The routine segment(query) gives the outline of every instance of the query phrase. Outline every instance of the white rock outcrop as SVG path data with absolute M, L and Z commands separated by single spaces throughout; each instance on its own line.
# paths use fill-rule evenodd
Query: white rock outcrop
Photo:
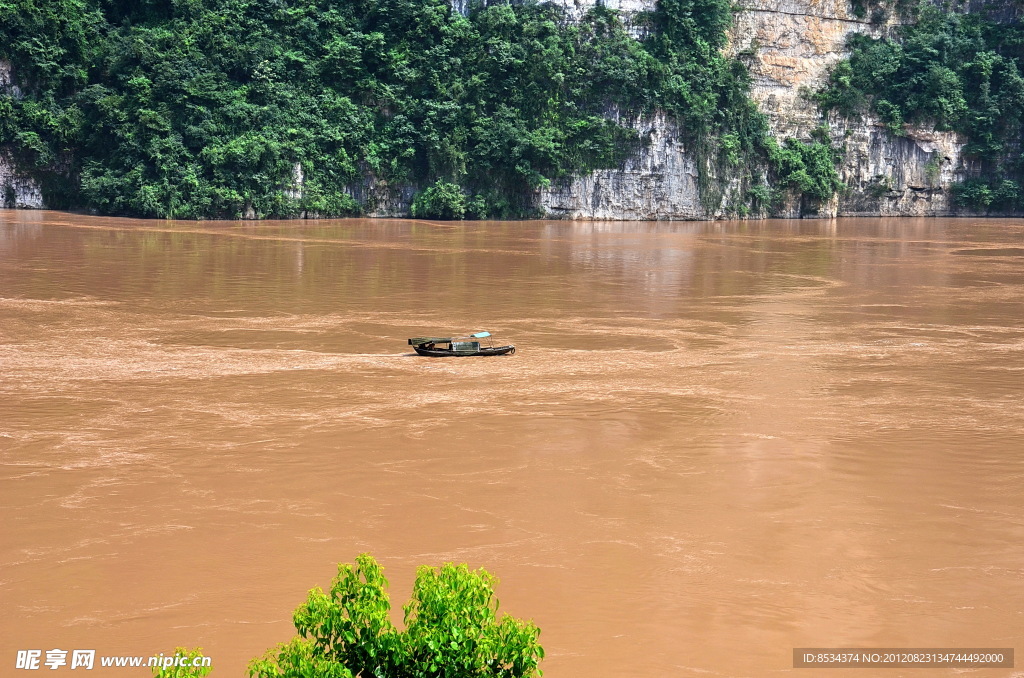
M 780 139 L 791 137 L 808 140 L 812 131 L 826 121 L 807 95 L 825 84 L 831 67 L 847 56 L 846 41 L 852 33 L 868 33 L 878 38 L 891 32 L 899 21 L 893 19 L 877 24 L 855 16 L 847 0 L 743 0 L 738 6 L 730 36 L 728 51 L 748 64 L 752 80 L 751 95 L 768 118 L 773 134 Z M 944 215 L 952 212 L 949 187 L 967 174 L 960 155 L 965 141 L 953 133 L 908 126 L 897 136 L 876 120 L 848 121 L 833 117 L 829 121 L 833 143 L 845 150 L 839 173 L 847 187 L 832 204 L 817 209 L 814 216 L 841 215 Z M 660 115 L 638 125 L 651 142 L 619 169 L 598 171 L 541 192 L 540 203 L 546 216 L 585 219 L 697 219 L 717 217 L 703 210 L 698 193 L 695 159 L 687 155 L 679 140 L 679 131 L 672 120 Z M 625 12 L 653 9 L 655 2 L 621 2 Z M 580 15 L 594 0 L 560 0 Z M 785 205 L 778 216 L 801 216 L 800 204 Z
M 855 16 L 846 0 L 741 0 L 730 36 L 730 50 L 747 64 L 752 78 L 751 95 L 766 115 L 774 135 L 779 139 L 790 137 L 807 140 L 812 130 L 827 121 L 833 144 L 845 150 L 838 174 L 847 187 L 828 210 L 839 215 L 944 215 L 952 213 L 949 187 L 966 175 L 960 155 L 965 141 L 956 134 L 907 125 L 899 136 L 870 116 L 861 121 L 848 121 L 835 116 L 823 121 L 817 107 L 806 95 L 824 86 L 831 68 L 848 56 L 846 41 L 852 33 L 865 33 L 879 38 L 890 34 L 899 24 L 899 18 L 877 23 Z
M 9 156 L 0 150 L 0 207 L 32 209 L 38 209 L 43 207 L 42 193 L 38 183 L 17 169 Z M 11 63 L 0 59 L 0 93 L 8 95 L 20 96 L 21 92 L 14 82 Z
M 698 219 L 706 215 L 699 199 L 697 167 L 694 158 L 684 148 L 677 125 L 663 114 L 632 123 L 644 142 L 643 147 L 620 168 L 599 170 L 541 190 L 539 201 L 547 216 L 572 219 L 623 220 Z
M 656 4 L 656 0 L 548 0 L 544 3 L 563 7 L 569 19 L 578 20 L 587 10 L 596 5 L 602 5 L 610 9 L 622 12 L 628 23 L 630 16 L 639 12 L 654 11 Z M 451 5 L 457 11 L 463 14 L 467 14 L 472 0 L 452 0 Z M 497 2 L 505 2 L 509 0 L 484 0 L 484 4 L 497 4 Z
M 0 207 L 27 209 L 40 209 L 44 207 L 41 189 L 35 181 L 16 171 L 7 156 L 0 154 Z

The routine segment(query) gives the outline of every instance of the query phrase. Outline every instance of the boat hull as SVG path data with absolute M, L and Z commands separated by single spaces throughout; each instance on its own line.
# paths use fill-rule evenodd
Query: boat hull
M 450 349 L 430 348 L 426 348 L 420 345 L 415 345 L 414 348 L 417 354 L 430 357 L 460 357 L 509 355 L 515 353 L 515 345 L 495 347 L 482 348 L 472 351 L 455 351 Z

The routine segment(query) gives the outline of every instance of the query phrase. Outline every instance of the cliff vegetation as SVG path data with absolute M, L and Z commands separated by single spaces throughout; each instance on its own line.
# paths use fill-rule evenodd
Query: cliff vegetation
M 914 124 L 959 132 L 968 140 L 962 152 L 972 168 L 972 176 L 953 189 L 957 204 L 975 209 L 1015 210 L 1024 208 L 1024 166 L 1019 153 L 1024 106 L 1024 81 L 1020 68 L 1024 50 L 1024 33 L 1018 23 L 999 23 L 983 13 L 965 14 L 932 5 L 923 5 L 915 23 L 905 25 L 891 38 L 873 39 L 863 35 L 850 36 L 851 57 L 837 65 L 817 99 L 824 110 L 835 110 L 848 117 L 858 117 L 870 111 L 896 135 L 905 134 L 905 125 Z
M 734 186 L 731 211 L 766 210 L 786 191 L 802 192 L 815 200 L 826 199 L 838 185 L 832 150 L 822 142 L 775 141 L 748 94 L 748 77 L 743 65 L 723 52 L 732 9 L 728 0 L 660 0 L 655 11 L 633 18 L 632 35 L 616 13 L 596 6 L 579 21 L 569 21 L 560 7 L 534 3 L 472 3 L 466 16 L 441 0 L 0 0 L 0 59 L 10 63 L 17 87 L 0 96 L 0 148 L 40 182 L 48 205 L 146 217 L 187 218 L 356 214 L 373 208 L 359 186 L 420 187 L 411 207 L 420 216 L 453 218 L 530 215 L 538 188 L 555 180 L 621 164 L 643 142 L 630 122 L 657 109 L 673 115 L 698 162 L 702 197 L 709 210 L 720 208 L 727 185 Z

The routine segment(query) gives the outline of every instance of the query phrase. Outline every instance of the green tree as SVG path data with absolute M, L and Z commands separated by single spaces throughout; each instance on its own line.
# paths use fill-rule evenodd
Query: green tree
M 378 563 L 369 554 L 361 554 L 354 565 L 340 564 L 329 593 L 317 588 L 310 591 L 306 602 L 296 610 L 293 620 L 299 636 L 252 662 L 248 673 L 254 678 L 351 678 L 355 676 L 382 678 L 472 678 L 483 676 L 522 678 L 541 675 L 538 666 L 545 653 L 537 641 L 540 631 L 535 625 L 504 615 L 498 619 L 498 602 L 492 593 L 496 580 L 484 570 L 471 571 L 464 565 L 447 564 L 437 569 L 422 566 L 418 571 L 411 601 L 404 607 L 406 630 L 400 631 L 390 623 L 387 582 Z
M 411 212 L 413 217 L 449 220 L 462 220 L 466 214 L 467 208 L 467 199 L 458 185 L 439 180 L 432 185 L 420 192 L 415 196 L 411 206 Z

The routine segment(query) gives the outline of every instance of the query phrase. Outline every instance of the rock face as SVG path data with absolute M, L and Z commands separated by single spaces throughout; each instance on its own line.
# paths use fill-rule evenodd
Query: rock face
M 663 115 L 637 121 L 633 125 L 648 143 L 620 169 L 602 170 L 541 190 L 540 203 L 548 216 L 577 219 L 622 219 L 627 220 L 700 219 L 706 215 L 699 199 L 697 168 L 694 159 L 683 147 L 677 126 Z
M 952 213 L 949 187 L 964 178 L 966 171 L 960 156 L 965 141 L 953 133 L 908 126 L 897 136 L 871 117 L 859 122 L 832 117 L 822 121 L 816 105 L 805 96 L 825 84 L 831 67 L 847 56 L 846 41 L 853 32 L 885 37 L 900 23 L 898 18 L 876 23 L 855 16 L 846 0 L 743 0 L 731 33 L 731 51 L 747 63 L 752 79 L 751 96 L 767 116 L 776 138 L 795 137 L 806 141 L 812 130 L 827 121 L 833 144 L 846 150 L 838 172 L 847 189 L 827 211 L 841 215 L 943 215 Z
M 656 0 L 547 0 L 550 4 L 563 7 L 568 17 L 573 20 L 577 20 L 589 9 L 594 6 L 600 4 L 609 9 L 622 12 L 628 23 L 629 17 L 639 12 L 654 10 Z M 472 0 L 451 0 L 451 4 L 454 9 L 465 15 L 468 11 Z M 508 0 L 484 0 L 484 4 L 495 4 Z
M 8 157 L 0 153 L 0 207 L 30 209 L 42 209 L 44 205 L 41 191 L 38 185 L 34 180 L 19 173 L 14 169 Z
M 42 192 L 36 182 L 18 171 L 8 155 L 0 151 L 0 207 L 17 208 L 43 208 Z M 20 96 L 20 92 L 14 82 L 11 65 L 8 61 L 0 60 L 0 93 L 16 96 Z
M 379 181 L 368 173 L 361 183 L 350 187 L 348 191 L 357 202 L 364 206 L 366 215 L 370 217 L 386 218 L 410 216 L 410 209 L 417 190 L 415 186 L 404 184 L 392 186 Z
M 740 11 L 734 15 L 734 25 L 730 34 L 730 50 L 748 65 L 752 80 L 751 95 L 769 119 L 773 131 L 777 137 L 806 137 L 820 122 L 816 105 L 805 98 L 804 93 L 815 90 L 825 83 L 829 70 L 847 55 L 844 44 L 851 33 L 870 33 L 876 36 L 887 30 L 888 26 L 873 27 L 867 20 L 856 18 L 844 0 L 745 0 L 739 4 Z
M 876 120 L 870 118 L 859 124 L 833 119 L 831 127 L 834 143 L 845 144 L 846 151 L 839 175 L 848 188 L 839 195 L 836 211 L 839 215 L 862 216 L 937 216 L 956 213 L 951 201 L 950 187 L 965 178 L 970 168 L 964 165 L 961 152 L 966 142 L 957 134 L 916 127 L 904 127 L 905 136 L 895 136 Z
M 739 4 L 730 36 L 729 50 L 748 65 L 752 79 L 751 96 L 767 116 L 775 137 L 806 140 L 823 122 L 816 105 L 805 96 L 824 84 L 832 67 L 849 54 L 844 47 L 850 33 L 867 33 L 881 38 L 899 22 L 891 20 L 874 24 L 865 18 L 857 18 L 846 0 L 745 0 Z M 898 137 L 873 118 L 855 122 L 834 118 L 828 120 L 833 143 L 846 150 L 838 172 L 847 189 L 835 201 L 818 209 L 813 216 L 848 215 L 944 215 L 952 212 L 949 187 L 966 176 L 961 156 L 964 141 L 952 133 L 909 127 Z M 547 216 L 581 219 L 688 219 L 715 218 L 702 207 L 697 192 L 695 163 L 678 142 L 679 134 L 670 120 L 662 117 L 640 123 L 639 128 L 648 135 L 651 143 L 619 170 L 602 170 L 543 192 L 540 203 Z M 796 217 L 804 215 L 798 202 L 790 201 L 775 216 Z M 653 9 L 655 2 L 629 3 L 628 12 Z

